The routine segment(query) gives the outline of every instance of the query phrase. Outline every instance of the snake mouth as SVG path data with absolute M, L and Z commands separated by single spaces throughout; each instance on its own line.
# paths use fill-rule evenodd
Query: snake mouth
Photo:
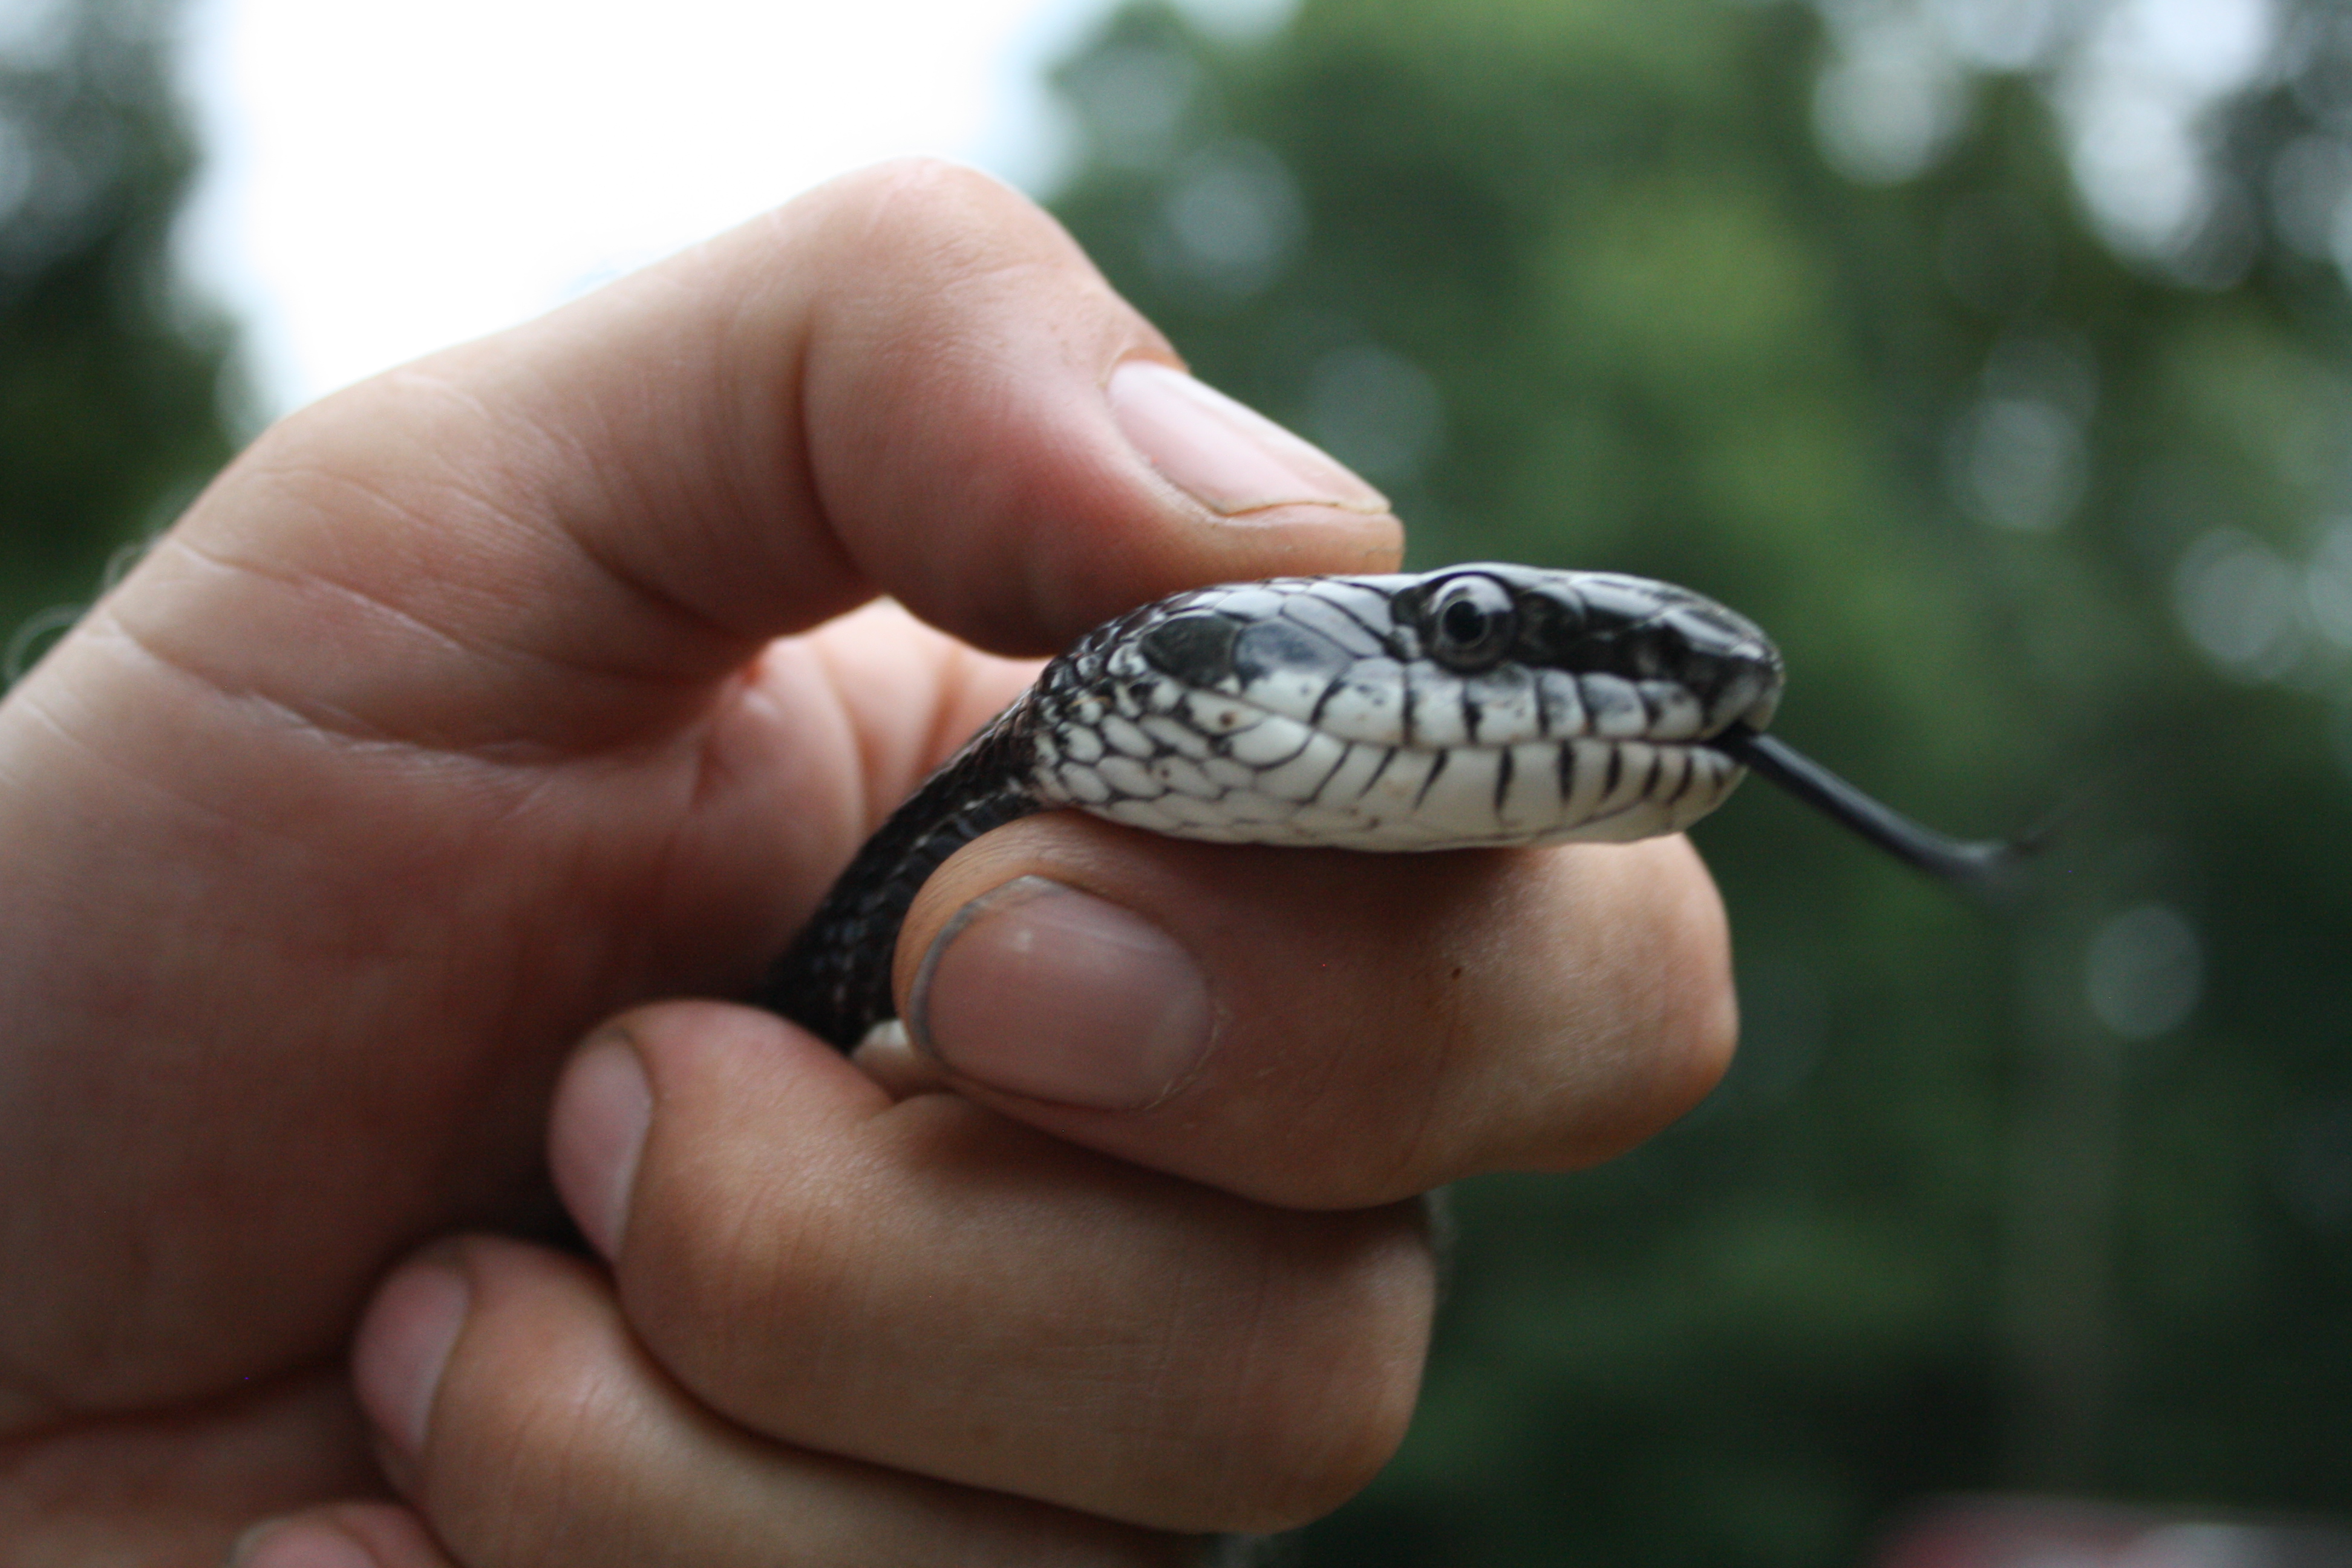
M 1783 689 L 1778 668 L 1748 667 L 1732 672 L 1704 700 L 1706 718 L 1704 732 L 1693 739 L 1703 744 L 1712 744 L 1736 731 L 1760 732 L 1768 729 L 1776 714 Z
M 1701 739 L 1570 735 L 1481 744 L 1463 739 L 1419 744 L 1317 728 L 1228 695 L 1194 693 L 1185 702 L 1197 710 L 1121 721 L 1107 714 L 1094 729 L 1039 735 L 1035 784 L 1042 798 L 1159 832 L 1211 841 L 1329 845 L 1352 848 L 1407 850 L 1631 839 L 1679 830 L 1720 805 L 1743 774 L 1737 760 Z

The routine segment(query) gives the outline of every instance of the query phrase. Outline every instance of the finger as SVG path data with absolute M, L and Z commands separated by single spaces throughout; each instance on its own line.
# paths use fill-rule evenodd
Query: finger
M 237 1542 L 229 1557 L 229 1568 L 457 1568 L 411 1510 L 389 1504 L 352 1502 L 331 1505 L 267 1521 L 247 1531 Z
M 575 1058 L 559 1091 L 551 1148 L 558 1181 L 583 1230 L 614 1262 L 629 1321 L 661 1364 L 698 1398 L 745 1426 L 791 1443 L 1154 1528 L 1185 1531 L 1283 1529 L 1326 1512 L 1366 1482 L 1394 1449 L 1413 1404 L 1432 1309 L 1434 1268 L 1417 1205 L 1338 1215 L 1278 1212 L 1069 1147 L 948 1094 L 894 1100 L 881 1088 L 799 1030 L 750 1009 L 678 1003 L 636 1011 Z
M 362 1399 L 378 1423 L 395 1479 L 455 1562 L 467 1568 L 650 1568 L 793 1563 L 808 1568 L 987 1564 L 1044 1568 L 1171 1568 L 1188 1560 L 1189 1543 L 1069 1512 L 766 1442 L 701 1410 L 633 1342 L 604 1280 L 581 1262 L 509 1242 L 478 1239 L 422 1258 L 388 1281 L 363 1323 L 354 1363 Z M 433 1557 L 390 1557 L 378 1568 L 441 1568 Z M 782 1342 L 770 1347 L 780 1360 L 806 1358 L 812 1347 Z
M 260 1517 L 303 1506 L 318 1497 L 381 1492 L 366 1427 L 337 1359 L 269 1383 L 257 1378 L 229 1397 L 96 1419 L 51 1419 L 35 1430 L 0 1442 L 0 1562 L 10 1565 L 215 1563 L 239 1531 Z M 40 1271 L 21 1262 L 10 1271 L 12 1293 Z
M 331 728 L 471 746 L 528 739 L 566 747 L 680 724 L 761 645 L 887 591 L 936 625 L 999 651 L 1051 652 L 1100 618 L 1186 585 L 1284 570 L 1379 569 L 1395 559 L 1399 529 L 1377 493 L 1311 447 L 1174 373 L 1167 342 L 1109 289 L 1065 233 L 1024 197 L 982 176 L 945 165 L 911 163 L 865 172 L 535 322 L 366 382 L 280 424 L 232 468 L 109 604 L 109 616 L 144 647 L 230 691 L 258 692 Z
M 1429 855 L 1256 850 L 1185 843 L 1062 813 L 1020 821 L 966 847 L 932 877 L 911 909 L 898 948 L 897 991 L 915 1042 L 956 1087 L 1025 1122 L 1098 1150 L 1270 1203 L 1344 1208 L 1391 1201 L 1486 1169 L 1572 1169 L 1622 1152 L 1684 1113 L 1721 1077 L 1737 1034 L 1727 934 L 1720 899 L 1685 840 Z

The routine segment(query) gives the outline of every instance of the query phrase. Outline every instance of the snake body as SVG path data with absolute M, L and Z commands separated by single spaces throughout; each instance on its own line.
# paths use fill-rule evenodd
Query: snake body
M 1914 862 L 1958 877 L 1998 859 L 2000 847 L 1957 845 L 1896 816 L 1763 734 L 1783 687 L 1781 656 L 1754 623 L 1685 588 L 1626 575 L 1479 563 L 1423 574 L 1278 579 L 1181 593 L 1105 624 L 1046 667 L 1034 685 L 945 764 L 868 841 L 770 977 L 760 1000 L 845 1050 L 894 1014 L 890 980 L 898 925 L 925 878 L 960 847 L 992 828 L 1032 812 L 1070 806 L 1159 833 L 1213 841 L 1398 851 L 1636 838 L 1679 830 L 1717 806 L 1752 765 Z

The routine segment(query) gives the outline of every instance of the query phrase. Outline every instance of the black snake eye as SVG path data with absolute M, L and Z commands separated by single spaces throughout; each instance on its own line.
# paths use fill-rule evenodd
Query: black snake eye
M 1430 653 L 1441 663 L 1458 671 L 1474 671 L 1495 666 L 1510 649 L 1516 637 L 1517 618 L 1511 592 L 1494 577 L 1467 574 L 1443 584 L 1431 602 L 1428 619 Z

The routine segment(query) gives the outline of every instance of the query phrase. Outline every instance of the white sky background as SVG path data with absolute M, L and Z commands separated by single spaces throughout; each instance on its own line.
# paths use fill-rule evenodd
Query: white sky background
M 604 280 L 727 227 L 832 175 L 893 154 L 925 151 L 971 161 L 1033 191 L 1049 186 L 1069 149 L 1042 73 L 1082 41 L 1117 0 L 410 0 L 394 8 L 348 0 L 191 0 L 183 66 L 206 162 L 182 233 L 192 283 L 241 318 L 261 416 L 276 415 L 379 369 L 532 316 Z M 2273 52 L 2274 0 L 1815 0 L 1831 24 L 1832 47 L 1816 108 L 1825 153 L 1862 181 L 1905 180 L 1937 160 L 1964 125 L 1968 70 L 2031 70 L 2044 77 L 2071 122 L 2077 175 L 2094 215 L 2121 250 L 2162 259 L 2199 226 L 2208 200 L 2196 139 L 2206 107 L 2261 74 Z M 1250 33 L 1281 22 L 1295 0 L 1186 0 L 1204 26 Z M 0 0 L 0 12 L 39 11 L 62 0 Z M 2352 215 L 2335 223 L 2352 275 Z
M 612 277 L 723 229 L 836 174 L 891 155 L 921 152 L 959 157 L 1033 190 L 1050 180 L 1068 149 L 1041 76 L 1112 8 L 1113 0 L 415 0 L 393 7 L 347 0 L 194 0 L 187 16 L 184 71 L 206 163 L 183 226 L 183 256 L 193 286 L 241 318 L 263 418 L 421 353 L 524 320 Z M 1203 23 L 1246 30 L 1280 20 L 1286 0 L 1195 0 Z

